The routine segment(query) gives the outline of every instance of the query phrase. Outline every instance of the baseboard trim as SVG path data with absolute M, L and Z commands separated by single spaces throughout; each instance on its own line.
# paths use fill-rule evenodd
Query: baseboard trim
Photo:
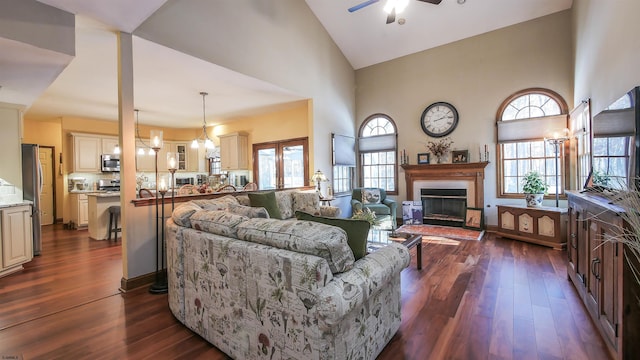
M 126 292 L 145 286 L 149 286 L 155 282 L 156 276 L 156 272 L 151 272 L 153 273 L 144 274 L 140 276 L 133 278 L 127 279 L 123 277 L 121 280 L 120 292 Z M 166 277 L 166 270 L 164 270 L 165 274 Z
M 488 232 L 494 233 L 498 231 L 498 226 L 496 225 L 487 225 L 485 230 Z

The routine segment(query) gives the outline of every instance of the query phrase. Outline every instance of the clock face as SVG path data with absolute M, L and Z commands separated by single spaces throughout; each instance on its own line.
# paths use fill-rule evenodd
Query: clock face
M 450 134 L 454 130 L 458 123 L 458 112 L 454 106 L 445 102 L 437 102 L 428 106 L 423 112 L 421 118 L 421 127 L 426 134 L 433 137 L 442 137 Z

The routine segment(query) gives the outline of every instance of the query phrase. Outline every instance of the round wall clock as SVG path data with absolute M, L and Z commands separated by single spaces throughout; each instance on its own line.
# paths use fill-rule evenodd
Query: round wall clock
M 458 112 L 454 106 L 445 102 L 437 102 L 428 106 L 423 112 L 421 116 L 420 124 L 424 132 L 431 137 L 443 137 L 450 134 L 457 126 L 459 118 Z

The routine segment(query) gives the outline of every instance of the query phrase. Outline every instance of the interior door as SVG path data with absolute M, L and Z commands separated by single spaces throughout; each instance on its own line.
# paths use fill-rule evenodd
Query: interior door
M 254 180 L 258 185 L 260 190 L 292 188 L 304 186 L 308 184 L 309 175 L 308 162 L 308 142 L 307 138 L 257 144 L 253 144 L 254 172 Z
M 53 224 L 55 220 L 54 189 L 54 167 L 53 148 L 40 146 L 39 149 L 39 158 L 42 169 L 42 176 L 43 180 L 42 189 L 40 200 L 41 218 L 41 225 L 49 225 Z

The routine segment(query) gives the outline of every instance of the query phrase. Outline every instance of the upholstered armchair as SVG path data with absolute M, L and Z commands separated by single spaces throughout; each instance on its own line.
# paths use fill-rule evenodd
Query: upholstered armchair
M 397 227 L 396 222 L 396 214 L 397 204 L 395 200 L 387 198 L 385 189 L 378 188 L 354 188 L 352 192 L 351 206 L 353 211 L 368 209 L 375 213 L 378 219 L 389 217 L 394 230 Z

